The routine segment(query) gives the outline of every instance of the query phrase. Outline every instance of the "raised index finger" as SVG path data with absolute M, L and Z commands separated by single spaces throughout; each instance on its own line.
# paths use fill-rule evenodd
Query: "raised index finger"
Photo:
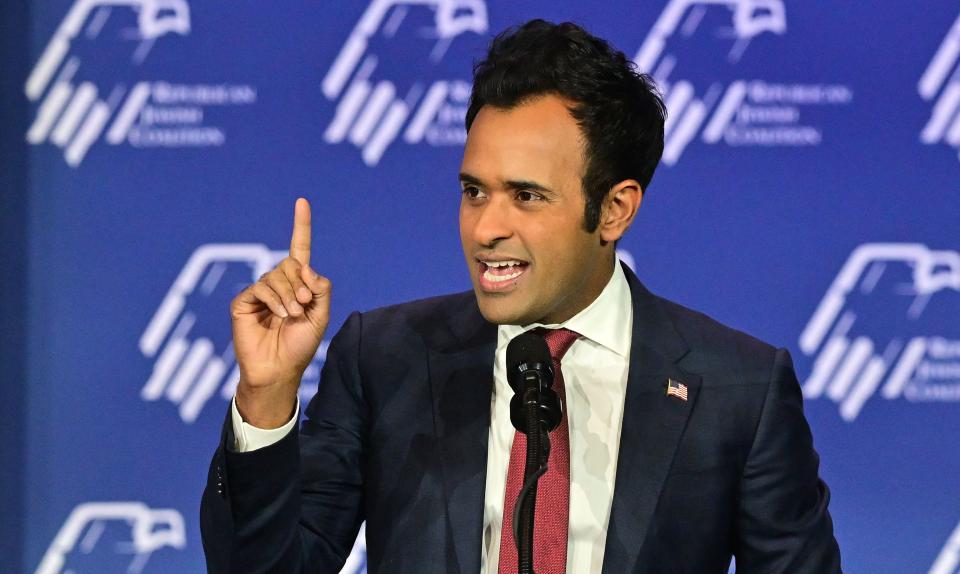
M 303 197 L 297 199 L 295 206 L 294 222 L 289 255 L 300 263 L 305 266 L 309 265 L 311 245 L 311 214 L 309 202 Z

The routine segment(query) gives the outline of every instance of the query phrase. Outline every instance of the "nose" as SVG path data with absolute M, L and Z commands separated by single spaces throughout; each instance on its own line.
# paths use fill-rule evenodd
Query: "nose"
M 485 247 L 492 247 L 501 241 L 508 238 L 513 234 L 511 225 L 510 202 L 496 193 L 491 198 L 481 206 L 477 206 L 473 214 L 472 237 L 476 243 Z

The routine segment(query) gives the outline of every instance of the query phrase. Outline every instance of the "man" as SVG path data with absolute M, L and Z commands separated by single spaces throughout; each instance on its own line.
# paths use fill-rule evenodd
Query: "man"
M 510 424 L 504 350 L 511 338 L 528 329 L 545 328 L 547 341 L 566 340 L 561 351 L 551 347 L 565 409 L 562 423 L 551 435 L 550 469 L 537 493 L 536 572 L 723 573 L 734 555 L 740 572 L 839 573 L 840 563 L 823 485 L 790 355 L 650 293 L 616 258 L 614 246 L 633 221 L 662 152 L 664 111 L 650 79 L 635 72 L 625 57 L 575 25 L 534 21 L 499 36 L 475 72 L 461 175 L 460 232 L 474 290 L 352 315 L 331 342 L 318 391 L 297 434 L 297 386 L 327 327 L 331 284 L 310 268 L 310 212 L 306 200 L 297 200 L 290 257 L 236 297 L 231 310 L 241 380 L 210 474 L 201 509 L 204 544 L 210 572 L 338 572 L 364 519 L 370 572 L 516 572 L 511 513 L 521 479 L 522 442 Z

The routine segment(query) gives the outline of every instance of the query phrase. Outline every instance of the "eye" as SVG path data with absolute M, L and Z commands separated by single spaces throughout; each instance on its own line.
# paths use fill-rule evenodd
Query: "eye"
M 530 191 L 523 190 L 516 192 L 516 199 L 522 202 L 530 202 L 543 200 L 545 198 L 541 195 Z
M 483 197 L 483 192 L 477 187 L 472 185 L 468 185 L 462 188 L 462 193 L 466 198 L 471 199 L 478 199 Z

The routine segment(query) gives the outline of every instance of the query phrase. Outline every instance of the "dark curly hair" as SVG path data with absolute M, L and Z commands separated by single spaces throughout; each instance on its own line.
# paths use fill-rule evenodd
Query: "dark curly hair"
M 586 200 L 584 226 L 591 233 L 598 227 L 602 201 L 612 186 L 626 179 L 636 179 L 645 192 L 662 154 L 666 109 L 654 83 L 648 75 L 637 72 L 632 61 L 605 41 L 592 35 L 579 26 L 569 22 L 557 24 L 537 19 L 501 33 L 492 41 L 486 59 L 474 65 L 474 81 L 466 121 L 467 132 L 484 104 L 507 110 L 542 95 L 554 93 L 576 103 L 570 111 L 585 136 L 587 144 L 586 169 L 581 181 Z

